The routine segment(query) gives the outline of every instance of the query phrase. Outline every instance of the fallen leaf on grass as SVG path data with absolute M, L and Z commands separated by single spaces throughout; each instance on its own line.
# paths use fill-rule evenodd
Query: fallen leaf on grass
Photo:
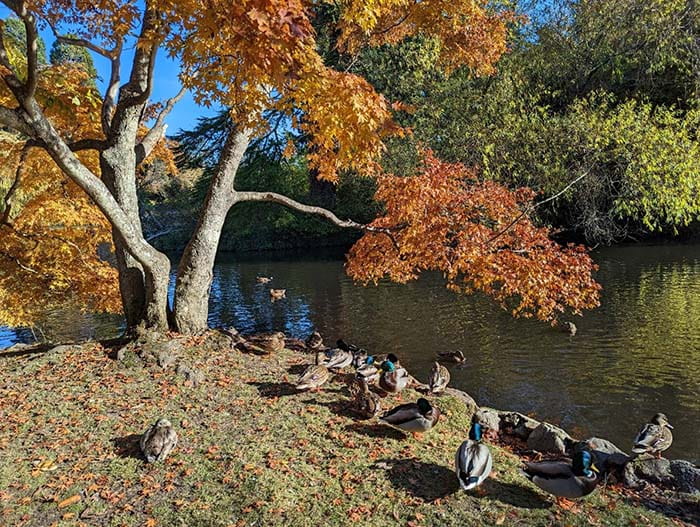
M 81 495 L 77 494 L 65 499 L 58 504 L 58 508 L 64 508 L 81 501 Z

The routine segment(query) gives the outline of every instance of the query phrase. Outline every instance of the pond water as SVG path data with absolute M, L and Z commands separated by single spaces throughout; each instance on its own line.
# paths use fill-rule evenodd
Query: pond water
M 700 443 L 697 432 L 700 421 L 700 245 L 618 247 L 597 251 L 594 256 L 600 267 L 597 277 L 604 287 L 602 306 L 574 320 L 579 330 L 574 337 L 532 320 L 515 320 L 482 297 L 460 297 L 446 290 L 438 275 L 426 275 L 418 281 L 404 286 L 387 283 L 366 288 L 355 285 L 344 273 L 342 260 L 336 257 L 311 259 L 301 256 L 276 257 L 262 254 L 251 260 L 222 254 L 215 269 L 210 320 L 212 325 L 233 325 L 243 332 L 279 330 L 302 339 L 316 328 L 332 343 L 338 336 L 376 353 L 395 352 L 413 375 L 425 381 L 436 352 L 461 349 L 467 357 L 466 368 L 451 368 L 453 386 L 467 391 L 481 404 L 525 413 L 559 424 L 578 437 L 589 434 L 608 438 L 628 452 L 638 427 L 658 411 L 666 412 L 675 428 L 673 445 L 666 456 L 700 461 Z M 53 340 L 112 336 L 119 321 L 113 317 L 85 316 L 68 310 L 51 315 L 42 327 Z M 269 300 L 268 287 L 255 284 L 256 275 L 273 275 L 273 287 L 287 288 L 287 299 L 272 304 Z M 0 328 L 0 347 L 31 338 L 29 332 Z

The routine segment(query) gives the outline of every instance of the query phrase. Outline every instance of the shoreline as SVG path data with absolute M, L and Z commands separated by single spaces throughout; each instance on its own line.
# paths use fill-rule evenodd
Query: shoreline
M 154 508 L 153 502 L 183 499 L 163 491 L 169 473 L 175 470 L 175 488 L 196 500 L 197 485 L 236 508 L 242 526 L 261 521 L 268 525 L 302 525 L 302 518 L 338 518 L 337 524 L 345 524 L 353 513 L 356 521 L 377 525 L 459 525 L 478 519 L 487 525 L 523 521 L 530 525 L 549 525 L 553 520 L 582 526 L 580 517 L 552 506 L 547 497 L 522 479 L 516 468 L 523 458 L 558 455 L 533 451 L 530 436 L 543 424 L 521 414 L 482 408 L 477 418 L 494 427 L 493 419 L 498 418 L 498 439 L 487 441 L 495 456 L 494 474 L 481 496 L 456 491 L 452 468 L 453 450 L 465 436 L 476 403 L 467 393 L 454 390 L 433 399 L 446 416 L 423 440 L 414 440 L 397 431 L 350 417 L 343 408 L 347 397 L 343 378 L 335 378 L 320 394 L 293 391 L 290 383 L 310 359 L 306 353 L 289 349 L 263 356 L 237 350 L 231 337 L 215 330 L 200 337 L 148 336 L 132 342 L 118 341 L 69 345 L 39 351 L 15 349 L 11 357 L 0 355 L 0 368 L 14 364 L 14 375 L 5 372 L 3 416 L 9 417 L 0 428 L 0 446 L 15 462 L 0 468 L 0 483 L 7 483 L 14 498 L 34 497 L 22 507 L 47 516 L 92 510 L 85 497 L 77 505 L 58 510 L 55 506 L 77 487 L 66 489 L 47 501 L 34 499 L 76 463 L 87 462 L 90 474 L 110 480 L 105 496 L 124 485 L 127 499 L 131 489 L 139 495 L 153 477 L 161 486 L 154 494 L 138 497 L 135 516 L 141 522 L 150 514 L 166 526 L 174 517 L 203 518 L 176 506 L 171 512 Z M 648 481 L 636 490 L 611 481 L 578 504 L 589 515 L 593 515 L 606 525 L 625 525 L 645 517 L 655 525 L 665 525 L 669 515 L 695 526 L 700 520 L 687 511 L 699 509 L 700 497 L 677 492 Z M 182 440 L 171 461 L 161 466 L 144 465 L 131 441 L 115 448 L 115 437 L 132 437 L 155 416 L 165 414 L 175 422 Z M 13 439 L 8 434 L 29 400 L 15 396 L 10 407 L 8 393 L 20 381 L 34 401 L 45 401 L 35 410 L 52 424 L 38 437 L 33 426 Z M 42 455 L 58 456 L 59 470 L 42 472 L 31 478 L 32 463 Z M 376 516 L 384 507 L 384 492 L 404 496 L 395 508 L 397 518 Z M 548 424 L 538 439 L 560 449 L 558 429 Z M 289 494 L 305 509 L 296 514 L 274 496 Z M 117 510 L 99 492 L 97 500 L 107 518 L 119 517 Z M 65 420 L 74 421 L 68 444 L 55 435 Z M 297 493 L 310 486 L 309 480 L 319 483 L 324 499 Z M 233 483 L 237 481 L 266 502 L 257 506 Z M 12 483 L 26 472 L 29 489 L 20 490 Z M 404 394 L 409 400 L 419 395 L 411 388 Z M 222 504 L 212 504 L 211 514 L 220 513 Z M 343 469 L 354 479 L 344 482 Z M 527 439 L 517 436 L 527 430 Z M 207 524 L 226 525 L 214 520 Z

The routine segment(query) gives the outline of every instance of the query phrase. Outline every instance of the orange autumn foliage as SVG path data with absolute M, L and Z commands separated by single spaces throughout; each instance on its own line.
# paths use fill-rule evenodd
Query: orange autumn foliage
M 120 313 L 121 309 L 116 270 L 107 257 L 112 250 L 111 225 L 79 186 L 67 177 L 42 148 L 26 146 L 26 140 L 13 133 L 0 132 L 0 324 L 12 326 L 30 326 L 53 309 L 70 304 L 87 311 Z M 100 115 L 101 100 L 84 71 L 78 67 L 68 64 L 46 67 L 40 78 L 37 99 L 55 127 L 70 140 L 89 138 L 101 138 Z M 174 170 L 173 154 L 165 141 L 160 141 L 149 157 L 162 159 L 170 169 Z M 96 151 L 83 151 L 78 154 L 82 162 L 99 175 L 99 159 Z M 0 104 L 11 104 L 11 95 L 0 86 Z
M 227 106 L 237 129 L 250 129 L 259 135 L 268 125 L 261 116 L 269 109 L 289 115 L 292 126 L 309 138 L 308 165 L 323 179 L 334 182 L 347 170 L 378 179 L 377 198 L 387 209 L 371 226 L 391 233 L 367 233 L 352 249 L 347 271 L 359 281 L 372 282 L 384 277 L 404 283 L 427 270 L 442 271 L 450 288 L 463 292 L 483 291 L 517 314 L 553 321 L 566 308 L 577 312 L 597 304 L 599 288 L 592 278 L 593 263 L 581 247 L 561 247 L 549 239 L 547 230 L 533 225 L 522 212 L 533 200 L 533 192 L 523 189 L 512 192 L 492 182 L 480 181 L 467 167 L 442 163 L 427 152 L 423 171 L 413 178 L 382 174 L 380 162 L 387 139 L 406 133 L 392 119 L 392 105 L 361 76 L 328 67 L 319 52 L 312 23 L 317 9 L 328 1 L 284 0 L 159 0 L 143 3 L 124 0 L 27 0 L 26 5 L 41 20 L 109 50 L 132 39 L 142 25 L 136 44 L 139 51 L 162 48 L 181 65 L 180 80 L 200 104 Z M 58 292 L 52 301 L 65 301 L 62 292 L 75 294 L 88 309 L 112 309 L 116 301 L 114 272 L 96 256 L 96 246 L 107 241 L 108 226 L 74 184 L 69 182 L 47 158 L 31 151 L 26 161 L 21 158 L 21 146 L 13 145 L 8 160 L 23 164 L 20 171 L 9 170 L 0 177 L 12 178 L 20 172 L 24 203 L 5 226 L 8 241 L 0 291 L 10 307 L 22 301 L 22 288 L 10 282 L 9 275 L 40 280 L 32 295 L 38 295 L 42 283 Z M 417 34 L 439 43 L 438 67 L 448 73 L 464 65 L 477 74 L 489 74 L 506 48 L 506 26 L 512 15 L 494 11 L 487 0 L 333 0 L 338 9 L 338 51 L 352 55 L 366 46 L 390 45 Z M 40 71 L 37 100 L 65 142 L 103 138 L 99 119 L 103 100 L 74 74 L 51 67 Z M 93 175 L 100 175 L 96 153 L 81 154 L 80 159 Z M 0 310 L 0 322 L 13 323 L 33 317 L 29 312 L 17 314 Z M 0 105 L 16 106 L 7 88 L 0 82 Z M 130 251 L 150 248 L 132 239 Z M 119 230 L 120 215 L 112 212 L 113 225 Z M 153 155 L 169 156 L 163 144 Z M 20 79 L 25 62 L 19 60 L 17 69 Z M 159 107 L 152 106 L 145 113 L 157 115 Z
M 414 177 L 380 176 L 376 198 L 385 206 L 385 213 L 370 225 L 389 232 L 368 232 L 351 248 L 347 270 L 350 276 L 362 282 L 376 282 L 385 277 L 397 282 L 404 283 L 417 278 L 424 271 L 437 271 L 443 274 L 450 289 L 463 293 L 482 292 L 496 300 L 516 316 L 534 317 L 551 322 L 567 309 L 577 313 L 598 305 L 600 286 L 592 279 L 591 272 L 596 268 L 583 246 L 570 245 L 564 248 L 550 239 L 548 229 L 535 226 L 523 212 L 533 203 L 534 191 L 522 188 L 512 192 L 496 182 L 479 180 L 474 171 L 456 163 L 447 163 L 436 159 L 429 150 L 425 155 L 422 170 Z

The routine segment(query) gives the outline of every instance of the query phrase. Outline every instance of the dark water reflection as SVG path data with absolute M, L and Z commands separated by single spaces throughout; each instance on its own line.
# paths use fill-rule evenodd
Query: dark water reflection
M 574 338 L 535 321 L 515 320 L 482 298 L 457 296 L 444 289 L 438 276 L 426 276 L 416 283 L 403 286 L 388 283 L 366 289 L 355 285 L 345 276 L 340 259 L 310 260 L 302 256 L 283 259 L 264 258 L 243 261 L 222 254 L 215 271 L 210 322 L 214 325 L 233 325 L 243 332 L 278 329 L 303 338 L 315 328 L 332 340 L 340 336 L 377 353 L 396 352 L 415 376 L 425 378 L 437 351 L 461 349 L 469 362 L 465 369 L 452 369 L 452 384 L 471 393 L 482 404 L 526 412 L 560 424 L 577 435 L 594 434 L 609 438 L 627 451 L 639 425 L 656 412 L 665 411 L 675 427 L 675 442 L 667 455 L 700 460 L 700 442 L 696 434 L 700 419 L 700 246 L 636 246 L 601 250 L 595 254 L 600 267 L 598 278 L 605 288 L 602 307 L 575 320 L 579 332 Z M 101 337 L 114 332 L 114 319 L 86 318 L 66 313 L 54 315 L 53 331 L 64 337 Z M 274 286 L 287 288 L 287 299 L 272 304 L 269 300 L 268 287 L 255 284 L 256 275 L 274 275 Z M 17 338 L 12 332 L 0 330 L 0 344 Z

